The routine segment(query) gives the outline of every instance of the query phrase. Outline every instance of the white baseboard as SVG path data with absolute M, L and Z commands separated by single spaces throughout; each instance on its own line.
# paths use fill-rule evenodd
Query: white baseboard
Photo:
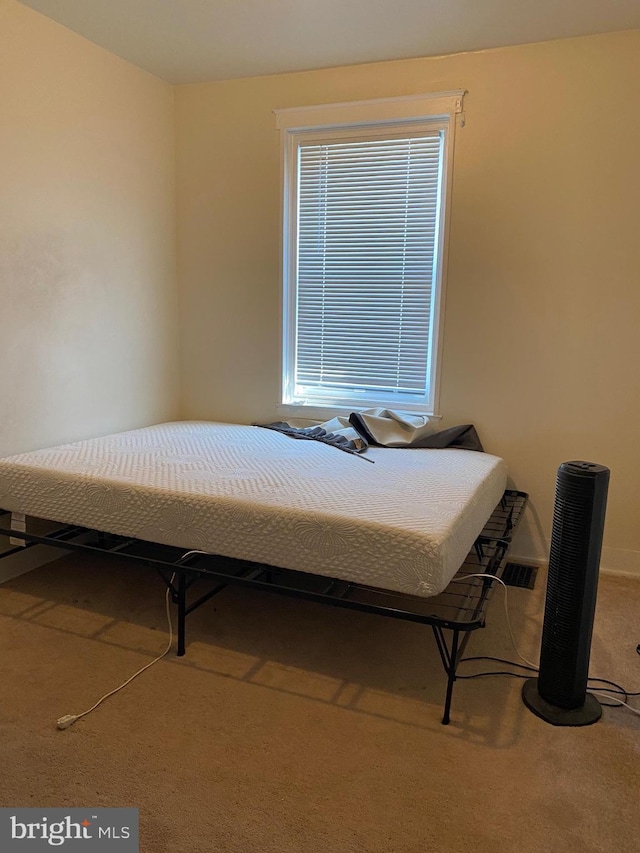
M 604 574 L 636 578 L 640 580 L 640 551 L 603 546 L 600 565 L 600 572 Z M 548 567 L 548 556 L 525 554 L 509 554 L 509 561 Z
M 640 551 L 628 549 L 616 548 L 604 546 L 602 551 L 601 570 L 606 573 L 629 577 L 634 577 L 640 579 Z

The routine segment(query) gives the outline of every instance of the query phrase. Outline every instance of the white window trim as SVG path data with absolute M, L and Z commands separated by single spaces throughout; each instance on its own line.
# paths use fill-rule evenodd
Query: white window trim
M 280 400 L 276 405 L 279 412 L 292 417 L 322 419 L 358 409 L 354 405 L 337 401 L 324 406 L 316 398 L 311 404 L 283 403 L 289 395 L 285 365 L 290 364 L 291 349 L 295 344 L 292 333 L 295 323 L 293 300 L 289 298 L 289 290 L 295 278 L 295 259 L 289 249 L 295 242 L 295 233 L 291 233 L 294 219 L 290 214 L 295 204 L 296 188 L 288 173 L 295 146 L 301 133 L 343 128 L 362 128 L 367 126 L 402 125 L 437 121 L 445 127 L 443 156 L 445 165 L 442 189 L 444 215 L 437 248 L 439 273 L 432 310 L 437 320 L 433 326 L 435 368 L 430 405 L 406 404 L 402 409 L 440 418 L 440 387 L 443 341 L 444 313 L 449 239 L 456 116 L 460 116 L 460 125 L 464 125 L 463 101 L 465 90 L 451 91 L 372 100 L 289 108 L 274 110 L 276 126 L 281 132 L 281 173 L 284 190 L 282 198 L 282 281 L 281 340 L 283 345 Z M 375 406 L 375 402 L 366 402 L 366 407 Z M 381 406 L 388 405 L 388 401 L 379 401 Z M 290 331 L 285 338 L 285 329 Z
M 423 94 L 371 100 L 279 109 L 273 111 L 276 118 L 276 127 L 281 130 L 334 127 L 342 125 L 360 126 L 410 120 L 419 120 L 431 117 L 452 118 L 463 111 L 463 100 L 466 90 L 455 90 L 444 92 Z

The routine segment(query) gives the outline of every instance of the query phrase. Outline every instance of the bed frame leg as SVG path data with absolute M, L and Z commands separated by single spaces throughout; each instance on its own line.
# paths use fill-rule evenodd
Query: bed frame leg
M 453 687 L 456 679 L 456 674 L 458 654 L 459 636 L 459 632 L 455 629 L 452 633 L 452 644 L 449 656 L 449 664 L 447 668 L 447 673 L 448 677 L 444 711 L 442 722 L 443 725 L 448 725 L 450 721 L 450 713 L 452 698 Z
M 439 626 L 432 626 L 437 645 L 445 671 L 448 677 L 446 694 L 442 724 L 447 726 L 450 721 L 450 712 L 452 700 L 453 687 L 456 679 L 456 673 L 458 660 L 460 653 L 459 637 L 460 631 L 456 629 L 452 629 L 452 640 L 451 647 L 449 650 L 444 634 L 443 629 Z
M 186 571 L 182 570 L 179 574 L 178 585 L 178 596 L 177 600 L 178 610 L 178 641 L 177 656 L 185 656 L 186 613 L 186 596 L 187 582 Z

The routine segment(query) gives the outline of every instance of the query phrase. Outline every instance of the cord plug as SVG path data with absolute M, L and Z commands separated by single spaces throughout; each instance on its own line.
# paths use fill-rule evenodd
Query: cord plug
M 57 728 L 61 730 L 65 729 L 69 727 L 78 719 L 78 715 L 65 715 L 57 720 Z

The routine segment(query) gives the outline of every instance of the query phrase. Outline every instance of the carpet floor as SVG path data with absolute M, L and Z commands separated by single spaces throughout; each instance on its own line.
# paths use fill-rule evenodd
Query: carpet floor
M 451 725 L 440 725 L 445 679 L 430 628 L 241 589 L 228 589 L 188 618 L 187 656 L 169 655 L 68 730 L 56 729 L 58 716 L 80 713 L 165 649 L 167 643 L 163 584 L 153 572 L 124 560 L 68 556 L 0 586 L 0 806 L 139 807 L 142 853 L 394 853 L 536 853 L 634 851 L 640 850 L 640 719 L 625 708 L 605 708 L 601 722 L 585 728 L 558 728 L 545 724 L 522 705 L 520 679 L 493 676 L 456 683 Z M 640 691 L 640 582 L 601 575 L 590 672 Z M 509 589 L 509 607 L 517 641 L 527 657 L 538 654 L 545 579 L 539 576 L 535 591 Z M 466 653 L 514 658 L 499 590 L 490 604 L 488 626 L 473 636 Z M 462 664 L 461 673 L 497 668 L 483 662 Z

